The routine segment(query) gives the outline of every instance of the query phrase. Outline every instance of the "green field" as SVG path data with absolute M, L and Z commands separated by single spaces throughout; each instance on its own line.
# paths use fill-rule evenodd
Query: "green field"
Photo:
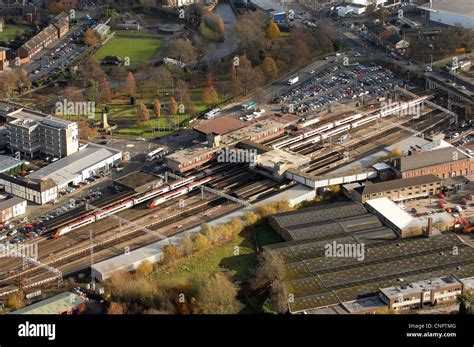
M 5 23 L 3 32 L 0 32 L 0 41 L 9 41 L 20 35 L 21 35 L 30 27 L 26 25 L 16 25 L 6 24 Z
M 163 40 L 155 38 L 131 38 L 117 37 L 112 39 L 99 49 L 95 56 L 99 60 L 100 60 L 107 56 L 113 55 L 122 58 L 129 57 L 132 66 L 146 60 L 151 60 L 156 52 L 163 44 Z
M 250 231 L 245 231 L 233 241 L 227 244 L 221 246 L 217 246 L 209 250 L 179 261 L 177 265 L 171 268 L 160 268 L 152 275 L 159 280 L 172 280 L 178 282 L 186 282 L 193 276 L 197 274 L 208 274 L 217 271 L 221 271 L 223 267 L 227 269 L 233 274 L 235 279 L 240 281 L 248 279 L 250 269 L 255 268 L 256 258 L 256 254 L 254 251 L 252 243 L 249 239 L 250 235 Z M 235 255 L 236 246 L 238 246 L 239 255 Z

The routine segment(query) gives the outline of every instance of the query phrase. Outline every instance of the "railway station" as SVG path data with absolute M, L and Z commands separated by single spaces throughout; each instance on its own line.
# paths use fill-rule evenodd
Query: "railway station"
M 118 179 L 114 180 L 114 185 L 117 185 L 132 190 L 138 194 L 144 193 L 151 190 L 163 185 L 164 181 L 162 177 L 146 172 L 142 171 L 138 171 L 129 174 Z

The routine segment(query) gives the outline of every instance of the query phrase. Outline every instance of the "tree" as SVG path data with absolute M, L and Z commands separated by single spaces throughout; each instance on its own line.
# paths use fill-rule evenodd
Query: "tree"
M 186 39 L 179 38 L 172 41 L 166 51 L 168 55 L 184 63 L 189 63 L 196 59 L 196 50 L 193 45 L 191 41 Z
M 267 81 L 268 81 L 272 80 L 276 78 L 278 74 L 278 69 L 276 63 L 273 58 L 266 56 L 268 57 L 265 57 L 261 65 L 261 68 L 265 76 Z
M 98 82 L 95 80 L 88 80 L 88 85 L 85 92 L 85 97 L 87 101 L 98 103 L 100 97 L 99 86 Z
M 252 272 L 249 282 L 250 290 L 266 293 L 270 299 L 272 310 L 279 313 L 285 313 L 288 309 L 288 295 L 283 282 L 285 277 L 285 265 L 281 258 L 269 252 L 263 252 L 259 254 L 256 268 Z
M 179 257 L 179 250 L 177 246 L 173 245 L 168 245 L 163 248 L 163 262 L 168 264 L 172 263 L 178 259 Z
M 250 227 L 254 226 L 258 221 L 258 215 L 253 212 L 254 211 L 249 211 L 244 214 L 244 220 L 246 225 Z
M 101 84 L 101 89 L 100 102 L 103 103 L 107 103 L 111 101 L 112 96 L 110 88 L 109 83 L 106 77 L 103 77 Z
M 140 103 L 137 108 L 136 116 L 137 118 L 136 120 L 138 125 L 149 120 L 149 112 L 145 104 L 144 103 Z
M 149 276 L 153 271 L 153 264 L 148 260 L 143 260 L 139 265 L 136 270 L 137 273 L 143 276 Z
M 178 104 L 174 98 L 175 97 L 170 97 L 169 105 L 168 107 L 169 111 L 172 115 L 176 115 L 178 111 Z
M 95 46 L 98 44 L 99 40 L 98 36 L 97 35 L 93 30 L 91 27 L 84 32 L 84 43 L 89 46 Z
M 181 244 L 181 247 L 183 255 L 189 255 L 193 253 L 195 245 L 193 239 L 190 234 L 186 232 L 183 237 Z
M 154 102 L 154 112 L 155 118 L 159 118 L 161 114 L 161 104 L 159 99 L 155 99 Z
M 237 313 L 240 307 L 240 305 L 237 299 L 237 286 L 228 279 L 224 274 L 217 272 L 204 281 L 200 281 L 198 286 L 197 301 L 198 304 L 203 313 L 208 314 L 228 314 Z
M 216 89 L 212 86 L 205 88 L 203 95 L 203 102 L 209 107 L 212 105 L 217 104 L 219 101 L 219 97 Z
M 48 7 L 48 12 L 53 15 L 57 15 L 64 11 L 65 9 L 65 8 L 61 3 L 57 2 L 52 2 Z
M 473 294 L 466 292 L 459 296 L 458 295 L 457 301 L 459 304 L 459 313 L 462 314 L 474 314 L 474 294 Z
M 126 87 L 128 93 L 130 97 L 134 97 L 136 94 L 137 88 L 134 76 L 132 72 L 130 71 L 129 71 L 127 76 Z
M 215 79 L 213 73 L 209 71 L 206 76 L 206 83 L 207 87 L 213 87 L 215 84 Z
M 24 307 L 25 306 L 25 302 L 24 295 L 22 291 L 17 291 L 9 296 L 6 303 L 7 307 L 11 308 L 13 310 L 17 310 Z
M 208 249 L 211 245 L 211 244 L 209 240 L 204 234 L 200 233 L 198 233 L 195 238 L 194 243 L 198 251 L 200 251 Z
M 259 54 L 265 47 L 266 42 L 265 35 L 265 30 L 266 24 L 263 15 L 258 12 L 247 12 L 235 21 L 232 30 L 236 40 L 239 51 L 245 54 L 250 59 L 255 62 L 259 60 Z
M 92 139 L 96 138 L 98 135 L 98 129 L 89 125 L 87 121 L 79 121 L 81 122 L 77 122 L 78 126 L 79 138 L 82 140 L 89 141 Z
M 126 309 L 125 305 L 121 303 L 115 302 L 111 302 L 107 311 L 107 314 L 111 315 L 114 314 L 124 314 Z
M 273 20 L 269 20 L 267 24 L 267 27 L 265 33 L 265 37 L 268 39 L 272 39 L 279 38 L 281 35 L 280 30 L 278 26 Z

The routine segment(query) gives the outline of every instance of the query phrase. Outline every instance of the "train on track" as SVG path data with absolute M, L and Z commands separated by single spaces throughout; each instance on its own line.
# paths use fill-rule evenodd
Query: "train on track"
M 430 98 L 430 96 L 424 96 L 405 103 L 398 103 L 397 105 L 381 111 L 373 115 L 357 114 L 350 115 L 334 121 L 329 122 L 295 136 L 272 145 L 273 148 L 278 149 L 286 147 L 290 149 L 294 149 L 309 143 L 314 143 L 349 130 L 366 124 L 394 113 L 404 111 L 411 108 L 415 105 L 417 105 Z
M 150 204 L 158 205 L 165 201 L 171 200 L 172 198 L 186 194 L 200 185 L 210 182 L 220 172 L 228 168 L 231 164 L 222 164 L 213 168 L 209 168 L 195 175 L 187 177 L 172 183 L 163 185 L 151 191 L 116 202 L 95 212 L 86 212 L 86 214 L 77 218 L 58 228 L 52 233 L 53 238 L 57 238 L 79 228 L 97 221 L 116 213 L 127 209 L 156 197 L 162 197 L 155 200 Z

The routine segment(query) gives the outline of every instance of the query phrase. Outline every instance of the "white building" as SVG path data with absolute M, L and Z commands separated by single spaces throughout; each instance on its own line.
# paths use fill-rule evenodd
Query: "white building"
M 349 2 L 353 4 L 365 6 L 368 6 L 373 4 L 378 5 L 376 6 L 382 5 L 388 1 L 386 0 L 350 0 Z
M 418 7 L 423 10 L 428 18 L 432 21 L 440 24 L 444 24 L 450 26 L 461 26 L 465 28 L 474 29 L 474 6 L 472 0 L 432 0 L 429 2 Z
M 69 186 L 81 182 L 103 170 L 108 170 L 122 160 L 122 152 L 118 150 L 90 143 L 86 146 L 81 148 L 78 152 L 72 154 L 49 165 L 40 169 L 29 175 L 25 178 L 32 180 L 52 180 L 58 187 L 59 191 L 66 189 Z

